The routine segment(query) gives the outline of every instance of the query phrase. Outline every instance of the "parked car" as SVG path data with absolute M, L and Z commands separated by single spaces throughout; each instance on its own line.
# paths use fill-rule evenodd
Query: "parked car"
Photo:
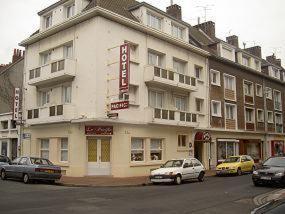
M 272 157 L 268 159 L 262 164 L 261 168 L 253 172 L 252 179 L 253 182 L 255 186 L 257 186 L 265 184 L 281 184 L 285 185 L 285 157 Z
M 162 165 L 160 169 L 153 170 L 151 173 L 150 177 L 150 181 L 155 184 L 156 183 L 169 183 L 173 182 L 178 185 L 180 185 L 181 184 L 183 180 L 197 179 L 201 182 L 204 181 L 205 169 L 201 162 L 198 160 L 194 158 L 187 158 L 185 159 L 175 159 L 167 161 L 166 163 Z
M 0 155 L 0 166 L 4 165 L 8 165 L 11 161 L 10 160 L 7 156 Z
M 43 180 L 48 181 L 51 183 L 53 183 L 61 178 L 61 168 L 58 166 L 53 165 L 49 160 L 43 158 L 31 157 L 21 157 L 16 159 L 11 162 L 11 163 L 6 165 L 2 165 L 0 168 L 1 172 L 1 179 L 4 180 L 8 178 L 14 178 L 23 179 L 24 184 L 25 183 L 29 183 L 30 181 L 37 180 Z
M 255 169 L 255 165 L 254 161 L 250 156 L 246 155 L 242 155 L 238 156 L 233 156 L 226 158 L 224 162 L 216 166 L 216 175 L 234 174 L 241 175 L 246 172 L 253 172 Z

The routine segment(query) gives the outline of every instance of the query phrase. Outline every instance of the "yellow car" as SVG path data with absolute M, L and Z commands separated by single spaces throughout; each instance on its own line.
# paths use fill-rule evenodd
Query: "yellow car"
M 240 156 L 232 156 L 227 158 L 223 163 L 219 164 L 216 168 L 216 175 L 233 174 L 241 175 L 246 172 L 253 172 L 255 168 L 254 160 L 249 156 L 247 155 L 242 155 Z

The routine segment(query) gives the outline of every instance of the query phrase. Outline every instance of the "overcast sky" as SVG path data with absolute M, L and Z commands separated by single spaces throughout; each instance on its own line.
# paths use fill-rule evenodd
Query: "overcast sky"
M 284 11 L 285 5 L 285 0 L 173 0 L 173 2 L 182 6 L 183 20 L 193 25 L 197 24 L 198 17 L 201 17 L 201 21 L 205 21 L 205 11 L 202 7 L 207 8 L 207 20 L 215 21 L 216 25 L 216 33 L 219 38 L 224 39 L 228 36 L 234 34 L 239 36 L 241 48 L 244 41 L 247 47 L 257 45 L 262 46 L 263 57 L 276 53 L 277 57 L 282 59 L 282 64 L 285 65 L 285 23 L 284 25 L 285 15 Z M 11 59 L 13 48 L 17 47 L 18 43 L 37 30 L 39 26 L 39 19 L 37 12 L 53 3 L 59 0 L 0 0 L 0 29 L 1 34 L 0 45 L 0 63 L 8 63 Z M 144 0 L 164 11 L 170 4 L 170 0 Z

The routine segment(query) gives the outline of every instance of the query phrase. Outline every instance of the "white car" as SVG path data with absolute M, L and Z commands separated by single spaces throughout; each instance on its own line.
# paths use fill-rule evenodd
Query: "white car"
M 205 169 L 201 162 L 198 160 L 194 158 L 188 158 L 184 159 L 175 159 L 167 161 L 167 162 L 158 169 L 152 171 L 150 177 L 150 181 L 155 184 L 158 183 L 168 183 L 173 182 L 178 185 L 182 183 L 183 180 L 197 179 L 201 182 L 204 181 Z

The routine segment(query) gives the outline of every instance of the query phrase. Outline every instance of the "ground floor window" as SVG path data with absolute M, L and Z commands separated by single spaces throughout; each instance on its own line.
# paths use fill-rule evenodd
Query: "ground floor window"
M 186 141 L 187 143 L 187 135 L 178 135 L 178 147 L 181 148 L 185 148 L 187 144 Z
M 6 141 L 2 141 L 1 145 L 0 143 L 1 149 L 1 155 L 8 156 L 8 143 Z
M 63 162 L 67 162 L 68 160 L 68 138 L 61 138 L 60 153 L 60 161 Z
M 162 156 L 163 146 L 162 139 L 151 139 L 150 144 L 150 157 L 152 161 L 155 161 L 162 160 Z
M 41 139 L 40 144 L 41 142 L 40 149 L 40 155 L 42 158 L 49 159 L 49 139 Z
M 138 138 L 132 138 L 131 141 L 131 161 L 134 162 L 143 162 L 145 158 L 144 157 L 145 152 L 144 151 L 144 139 Z
M 260 143 L 247 143 L 246 146 L 246 154 L 250 156 L 255 160 L 256 160 L 260 159 L 261 156 L 260 151 Z
M 220 162 L 231 156 L 237 155 L 236 154 L 236 142 L 220 141 L 218 141 L 217 144 L 217 154 L 218 162 Z
M 285 155 L 284 148 L 285 144 L 284 146 L 284 141 L 272 141 L 272 156 L 283 156 Z

